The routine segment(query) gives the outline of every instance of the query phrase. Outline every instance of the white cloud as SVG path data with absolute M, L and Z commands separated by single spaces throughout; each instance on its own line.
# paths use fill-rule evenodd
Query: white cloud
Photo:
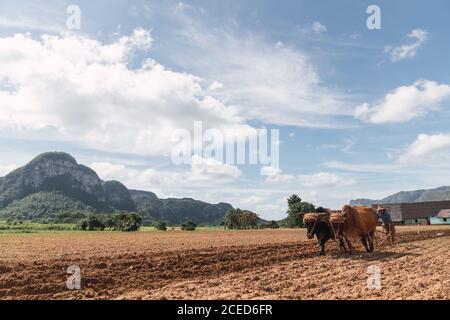
M 386 164 L 367 163 L 363 164 L 353 163 L 346 163 L 339 161 L 331 161 L 321 164 L 327 168 L 351 172 L 366 173 L 376 173 L 403 174 L 407 173 L 425 180 L 435 175 L 446 176 L 448 167 L 450 162 L 450 133 L 441 133 L 432 135 L 424 134 L 419 134 L 415 140 L 403 149 L 392 152 L 388 152 L 385 157 L 391 162 Z M 425 176 L 421 177 L 423 173 Z
M 246 197 L 239 196 L 240 199 L 236 199 L 236 203 L 244 209 L 248 209 L 260 214 L 261 217 L 267 219 L 282 219 L 287 216 L 286 212 L 287 208 L 287 201 L 285 197 L 281 197 L 270 192 L 260 192 L 259 195 L 253 195 Z
M 33 18 L 29 17 L 14 17 L 0 16 L 0 27 L 5 28 L 17 29 L 21 29 L 26 31 L 35 30 L 48 32 L 55 33 L 59 33 L 65 30 L 61 25 L 50 23 L 49 19 L 43 20 L 37 20 Z
M 193 7 L 183 2 L 178 2 L 178 4 L 176 6 L 176 11 L 179 12 L 180 12 L 191 9 L 192 11 Z
M 215 81 L 207 88 L 212 91 L 221 89 L 223 88 L 223 84 L 219 82 Z
M 218 93 L 219 97 L 234 109 L 242 118 L 259 120 L 268 124 L 333 128 L 346 126 L 341 117 L 338 121 L 337 116 L 347 116 L 351 119 L 352 111 L 348 102 L 351 99 L 348 94 L 324 85 L 311 59 L 303 52 L 287 44 L 272 42 L 257 34 L 237 30 L 235 26 L 223 26 L 219 28 L 213 28 L 204 23 L 204 16 L 196 16 L 196 12 L 178 13 L 179 28 L 175 28 L 178 50 L 171 50 L 166 53 L 176 63 L 204 78 L 215 79 L 224 85 Z M 317 29 L 323 30 L 317 23 Z
M 409 86 L 402 86 L 397 88 L 392 92 L 386 95 L 384 99 L 379 103 L 372 105 L 365 103 L 357 107 L 354 113 L 355 117 L 361 120 L 377 124 L 388 123 L 403 123 L 419 117 L 425 116 L 429 111 L 437 109 L 438 105 L 450 97 L 450 85 L 437 83 L 433 81 L 425 80 L 420 80 Z
M 312 31 L 318 34 L 327 32 L 327 27 L 319 22 L 320 21 L 314 21 L 311 27 Z
M 181 186 L 188 187 L 203 187 L 228 183 L 237 180 L 243 173 L 235 166 L 224 164 L 214 159 L 204 159 L 194 156 L 192 162 L 190 170 L 180 171 L 182 170 L 157 170 L 153 168 L 149 168 L 145 169 L 125 166 L 120 164 L 113 164 L 109 162 L 95 162 L 90 165 L 99 175 L 104 180 L 117 180 L 123 183 L 130 188 L 146 190 L 150 190 L 179 187 Z
M 338 144 L 322 144 L 317 146 L 317 149 L 322 150 L 339 150 L 345 153 L 352 153 L 352 149 L 356 143 L 356 138 L 352 137 L 348 138 L 346 138 L 342 143 Z
M 177 128 L 193 130 L 194 121 L 202 120 L 205 130 L 212 127 L 219 129 L 244 129 L 248 128 L 235 113 L 218 99 L 208 95 L 202 87 L 202 80 L 194 75 L 171 71 L 152 59 L 145 59 L 138 68 L 133 58 L 138 57 L 137 52 L 147 54 L 153 41 L 149 30 L 137 29 L 129 36 L 125 36 L 112 43 L 107 44 L 79 35 L 44 36 L 34 40 L 30 35 L 22 34 L 0 38 L 0 99 L 2 106 L 0 117 L 0 130 L 1 134 L 31 138 L 43 137 L 78 143 L 85 147 L 108 151 L 148 155 L 164 155 L 169 153 L 172 147 L 171 136 Z
M 260 171 L 260 174 L 266 177 L 265 181 L 268 183 L 272 183 L 289 182 L 293 180 L 295 176 L 287 174 L 283 174 L 282 170 L 278 168 L 276 168 L 269 166 L 263 166 Z
M 19 166 L 12 164 L 4 164 L 0 163 L 0 177 L 2 177 L 8 174 L 18 168 Z
M 432 160 L 443 159 L 446 161 L 450 161 L 450 134 L 438 134 L 434 135 L 420 134 L 414 142 L 407 147 L 405 152 L 400 155 L 398 159 L 399 162 L 404 164 L 413 163 L 421 163 L 428 160 Z
M 225 164 L 214 159 L 206 159 L 195 156 L 192 158 L 191 173 L 188 180 L 195 181 L 204 181 L 212 183 L 223 182 L 230 182 L 236 180 L 243 174 L 236 166 Z
M 428 39 L 428 34 L 426 31 L 419 29 L 414 29 L 406 36 L 410 38 L 415 39 L 415 43 L 400 46 L 396 47 L 386 47 L 384 52 L 389 54 L 391 61 L 396 62 L 404 59 L 413 58 L 416 54 L 418 50 L 424 43 Z
M 147 190 L 151 191 L 155 188 L 159 188 L 162 184 L 173 185 L 178 179 L 178 173 L 164 172 L 150 168 L 146 169 L 137 169 L 119 164 L 114 164 L 107 162 L 96 162 L 91 164 L 92 169 L 97 172 L 101 179 L 106 180 L 114 180 L 119 181 L 126 185 L 129 188 Z
M 347 153 L 351 153 L 352 149 L 356 143 L 356 142 L 355 138 L 347 138 L 346 140 L 345 138 L 344 144 L 341 150 L 342 152 Z
M 323 163 L 323 167 L 324 166 L 328 168 L 341 170 L 345 171 L 356 172 L 372 172 L 377 173 L 393 171 L 398 169 L 397 166 L 389 164 L 360 164 L 346 163 L 338 161 L 331 161 Z
M 361 38 L 361 34 L 357 33 L 353 33 L 348 37 L 353 40 L 357 40 Z
M 339 148 L 340 147 L 336 144 L 322 144 L 318 146 L 317 145 L 317 149 L 322 150 L 334 150 Z
M 321 172 L 316 174 L 310 175 L 299 175 L 300 185 L 307 187 L 327 187 L 348 186 L 354 184 L 355 180 L 351 178 L 347 177 L 340 176 L 332 173 Z
M 311 37 L 318 36 L 318 35 L 326 33 L 328 30 L 326 26 L 319 21 L 312 21 L 314 22 L 308 24 L 307 26 L 301 27 L 300 26 L 299 30 L 303 37 Z

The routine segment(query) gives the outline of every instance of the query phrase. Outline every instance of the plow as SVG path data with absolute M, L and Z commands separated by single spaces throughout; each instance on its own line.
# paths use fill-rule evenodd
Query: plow
M 379 245 L 382 245 L 386 243 L 387 241 L 389 244 L 393 244 L 394 242 L 394 234 L 393 230 L 388 231 L 390 232 L 385 232 L 387 231 L 377 229 L 375 233 L 375 236 L 378 240 Z

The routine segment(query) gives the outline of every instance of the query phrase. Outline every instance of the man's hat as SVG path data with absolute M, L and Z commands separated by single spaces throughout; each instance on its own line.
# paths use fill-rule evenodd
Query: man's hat
M 385 208 L 381 207 L 381 205 L 378 205 L 377 211 L 385 211 Z

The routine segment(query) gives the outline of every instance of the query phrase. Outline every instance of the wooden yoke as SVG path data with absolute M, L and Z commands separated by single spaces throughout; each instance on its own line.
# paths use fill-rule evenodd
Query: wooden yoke
M 332 231 L 334 235 L 335 239 L 342 239 L 343 236 L 344 226 L 346 218 L 344 213 L 340 212 L 333 212 L 335 213 L 331 213 L 330 218 L 329 220 Z

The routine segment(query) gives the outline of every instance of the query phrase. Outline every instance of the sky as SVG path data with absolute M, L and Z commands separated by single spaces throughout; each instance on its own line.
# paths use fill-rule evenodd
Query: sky
M 215 203 L 223 202 L 254 211 L 265 219 L 280 219 L 286 216 L 287 197 L 294 193 L 318 206 L 339 208 L 355 197 L 379 199 L 399 191 L 439 187 L 450 182 L 450 40 L 450 3 L 445 0 L 428 2 L 382 1 L 231 0 L 227 1 L 38 1 L 4 0 L 0 5 L 0 177 L 23 165 L 42 152 L 63 151 L 72 154 L 80 163 L 90 166 L 105 180 L 118 180 L 131 188 L 153 191 L 160 197 L 187 197 Z M 173 162 L 172 152 L 180 143 L 173 135 L 181 131 L 195 136 L 195 123 L 202 123 L 203 131 L 233 132 L 237 141 L 262 130 L 279 133 L 279 141 L 270 142 L 268 148 L 279 150 L 279 165 L 264 163 L 228 163 L 214 157 L 207 157 L 194 146 L 187 163 Z M 367 22 L 374 12 L 367 12 L 369 5 L 379 6 L 380 28 L 369 29 Z

